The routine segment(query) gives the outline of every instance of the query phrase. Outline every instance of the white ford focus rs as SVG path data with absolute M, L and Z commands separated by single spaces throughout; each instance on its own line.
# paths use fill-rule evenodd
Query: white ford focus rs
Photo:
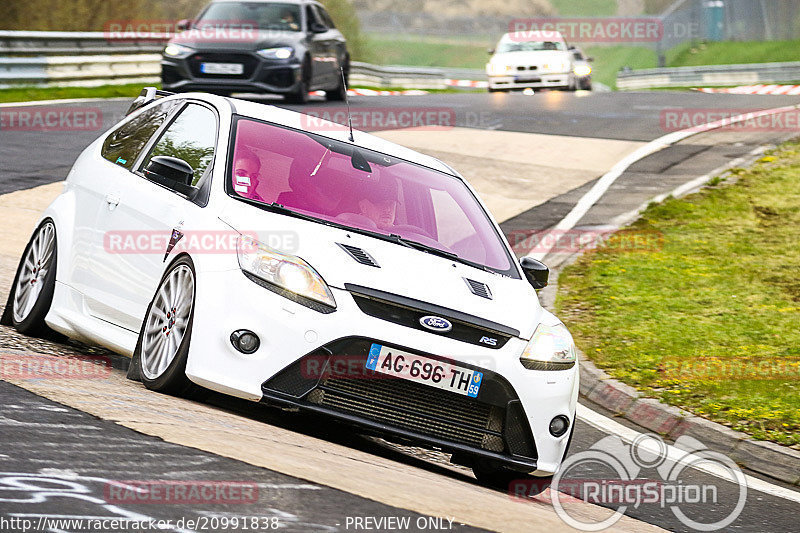
M 535 290 L 547 285 L 548 268 L 531 258 L 517 262 L 498 225 L 464 179 L 444 163 L 356 130 L 352 137 L 343 127 L 270 106 L 205 94 L 170 95 L 146 88 L 125 119 L 82 152 L 68 176 L 62 194 L 47 208 L 21 260 L 2 321 L 29 335 L 51 330 L 133 357 L 129 375 L 153 390 L 182 395 L 201 387 L 242 398 L 333 417 L 366 432 L 451 452 L 453 462 L 471 466 L 480 480 L 494 485 L 525 473 L 544 478 L 554 475 L 565 456 L 574 426 L 579 383 L 575 344 L 563 323 L 540 306 Z

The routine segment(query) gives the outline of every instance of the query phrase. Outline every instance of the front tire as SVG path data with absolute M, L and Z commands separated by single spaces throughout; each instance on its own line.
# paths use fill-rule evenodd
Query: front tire
M 41 336 L 51 332 L 45 323 L 45 318 L 51 306 L 55 287 L 57 256 L 57 242 L 55 225 L 50 218 L 41 223 L 31 238 L 20 261 L 6 308 L 7 322 L 19 332 L 31 336 Z
M 186 255 L 174 262 L 163 277 L 153 299 L 148 307 L 133 357 L 132 365 L 137 366 L 140 374 L 141 381 L 148 389 L 167 394 L 187 396 L 197 388 L 186 376 L 185 372 L 191 336 L 196 295 L 195 270 L 192 262 Z
M 311 83 L 311 67 L 310 62 L 307 57 L 303 63 L 301 71 L 301 78 L 296 91 L 285 95 L 285 99 L 288 103 L 304 105 L 308 103 L 309 99 L 309 91 Z
M 347 97 L 347 87 L 349 84 L 349 60 L 346 59 L 343 63 L 344 76 L 347 81 L 347 84 L 341 78 L 341 71 L 339 74 L 339 79 L 337 87 L 330 91 L 325 91 L 326 100 L 331 101 L 345 101 Z

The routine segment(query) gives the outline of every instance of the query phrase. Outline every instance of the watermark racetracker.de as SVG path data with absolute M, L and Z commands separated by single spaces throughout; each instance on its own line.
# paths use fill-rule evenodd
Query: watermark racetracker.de
M 771 112 L 755 109 L 734 109 L 696 108 L 692 109 L 680 108 L 669 108 L 660 111 L 660 126 L 663 132 L 685 131 L 690 132 L 702 132 L 708 130 L 708 124 L 714 123 L 719 125 L 714 131 L 782 132 L 795 133 L 800 132 L 800 109 L 787 109 L 782 112 Z
M 103 113 L 99 108 L 95 107 L 54 106 L 42 107 L 18 106 L 20 107 L 0 107 L 0 132 L 12 131 L 23 132 L 64 132 L 87 131 L 99 131 L 103 129 Z
M 745 506 L 748 488 L 745 475 L 733 460 L 721 453 L 710 450 L 698 440 L 685 435 L 678 438 L 672 449 L 656 434 L 641 434 L 631 443 L 624 442 L 619 436 L 613 435 L 603 438 L 588 449 L 568 457 L 554 477 L 544 500 L 550 501 L 559 517 L 569 526 L 581 531 L 601 531 L 613 527 L 631 507 L 637 509 L 641 506 L 656 506 L 670 511 L 684 526 L 696 531 L 715 531 L 729 527 L 738 518 Z M 606 507 L 614 511 L 603 519 L 589 520 L 568 504 L 577 500 Z M 509 493 L 512 498 L 526 498 L 539 492 L 530 480 L 521 480 L 510 483 Z M 713 478 L 692 476 L 688 472 L 696 466 L 716 472 Z
M 106 356 L 60 356 L 8 350 L 2 350 L 0 354 L 0 380 L 56 380 L 106 379 L 111 375 L 112 369 L 111 360 Z
M 639 253 L 658 252 L 663 248 L 664 236 L 662 232 L 654 230 L 630 229 L 619 230 L 613 227 L 598 226 L 594 227 L 575 228 L 561 231 L 557 230 L 532 229 L 528 230 L 514 230 L 508 233 L 507 237 L 515 253 L 528 255 L 538 253 L 560 253 L 571 254 L 596 250 L 619 253 Z

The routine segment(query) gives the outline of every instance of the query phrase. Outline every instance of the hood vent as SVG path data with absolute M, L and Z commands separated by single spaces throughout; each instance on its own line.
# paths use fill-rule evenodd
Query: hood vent
M 373 267 L 380 268 L 380 267 L 373 257 L 368 253 L 362 249 L 354 246 L 337 243 L 341 248 L 345 251 L 354 259 L 361 264 Z
M 476 295 L 488 299 L 492 299 L 491 291 L 487 285 L 481 282 L 465 278 L 463 278 L 469 287 L 471 292 Z

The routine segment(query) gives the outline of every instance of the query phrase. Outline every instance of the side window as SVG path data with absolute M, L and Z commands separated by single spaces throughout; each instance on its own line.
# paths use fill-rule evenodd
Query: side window
M 336 27 L 332 19 L 329 14 L 324 8 L 320 6 L 316 6 L 316 8 L 320 17 L 328 28 L 335 29 Z
M 169 156 L 179 158 L 186 162 L 192 167 L 194 174 L 192 185 L 196 186 L 208 168 L 213 158 L 217 135 L 217 123 L 215 115 L 209 108 L 198 104 L 189 104 L 166 130 L 148 155 L 143 164 L 143 169 L 154 156 Z
M 309 31 L 314 24 L 322 24 L 322 22 L 316 14 L 315 10 L 314 10 L 312 5 L 306 5 L 306 18 Z
M 111 133 L 104 142 L 101 153 L 104 158 L 127 169 L 131 170 L 137 158 L 150 139 L 162 125 L 172 110 L 182 101 L 176 100 L 172 100 L 156 105 L 140 114 Z

